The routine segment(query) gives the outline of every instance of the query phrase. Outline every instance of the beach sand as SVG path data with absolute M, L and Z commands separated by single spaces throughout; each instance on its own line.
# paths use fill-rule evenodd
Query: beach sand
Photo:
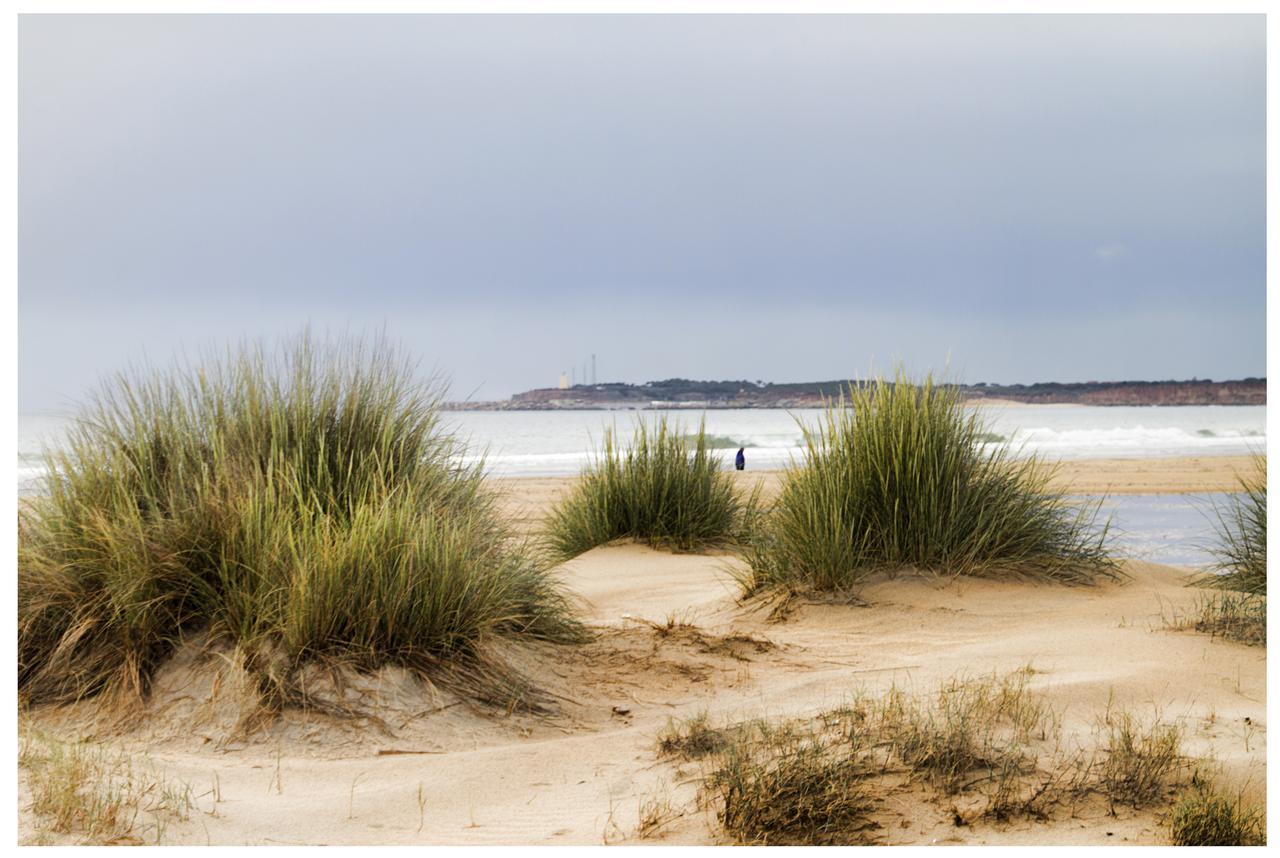
M 1107 707 L 1181 726 L 1186 754 L 1214 757 L 1227 779 L 1260 795 L 1265 779 L 1265 650 L 1166 627 L 1166 620 L 1190 608 L 1202 592 L 1185 588 L 1185 569 L 1128 561 L 1129 581 L 1086 588 L 906 575 L 868 585 L 857 604 L 800 604 L 781 622 L 762 609 L 737 604 L 730 556 L 719 554 L 668 554 L 625 543 L 600 547 L 565 564 L 561 572 L 595 631 L 594 641 L 579 647 L 545 647 L 510 653 L 551 707 L 544 715 L 487 711 L 393 669 L 366 678 L 346 692 L 380 720 L 339 720 L 291 710 L 267 728 L 232 736 L 242 695 L 230 662 L 192 650 L 160 673 L 145 719 L 108 724 L 94 703 L 24 712 L 19 725 L 27 736 L 85 737 L 133 758 L 137 767 L 189 788 L 194 805 L 183 819 L 139 816 L 137 839 L 190 844 L 591 844 L 626 842 L 708 844 L 724 842 L 712 810 L 697 807 L 697 765 L 659 758 L 654 742 L 668 721 L 707 712 L 714 723 L 810 715 L 837 706 L 859 691 L 882 692 L 892 685 L 926 695 L 953 678 L 988 676 L 1031 667 L 1029 687 L 1061 714 L 1063 733 L 1087 743 Z M 1049 820 L 953 824 L 948 803 L 909 789 L 886 797 L 876 811 L 879 841 L 892 844 L 1151 844 L 1165 842 L 1168 805 L 1141 811 L 1090 806 Z M 1079 492 L 1204 492 L 1228 489 L 1247 459 L 1207 458 L 1069 463 L 1058 477 Z M 509 515 L 529 531 L 571 480 L 506 480 Z M 28 774 L 19 769 L 20 842 L 76 842 L 42 832 L 30 807 Z M 638 834 L 641 806 L 656 799 L 670 803 L 676 815 L 645 841 Z M 777 475 L 746 472 L 739 478 L 776 484 Z
M 1180 458 L 1102 459 L 1062 461 L 1057 468 L 1051 485 L 1078 494 L 1196 494 L 1239 490 L 1237 475 L 1250 475 L 1253 469 L 1253 460 L 1247 456 L 1200 456 Z M 508 518 L 527 533 L 535 530 L 545 509 L 553 505 L 574 482 L 573 477 L 527 477 L 498 479 L 494 482 L 505 492 L 504 503 Z M 766 499 L 776 493 L 782 472 L 774 470 L 733 472 L 746 490 L 759 483 Z

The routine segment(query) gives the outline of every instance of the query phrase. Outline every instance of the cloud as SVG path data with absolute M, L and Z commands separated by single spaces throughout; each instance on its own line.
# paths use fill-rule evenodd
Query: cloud
M 1119 243 L 1109 243 L 1095 247 L 1094 252 L 1095 258 L 1105 263 L 1111 262 L 1129 256 L 1129 249 L 1126 245 Z
M 179 345 L 291 330 L 311 318 L 335 325 L 389 319 L 406 327 L 406 346 L 490 396 L 553 380 L 573 361 L 597 351 L 611 378 L 746 377 L 774 380 L 829 376 L 889 353 L 927 365 L 946 359 L 932 315 L 950 320 L 954 363 L 980 368 L 985 381 L 1026 380 L 1027 359 L 1014 334 L 1035 330 L 1037 379 L 1079 378 L 1084 358 L 1065 344 L 1087 338 L 1076 309 L 1127 320 L 1125 347 L 1106 368 L 1119 377 L 1167 376 L 1184 346 L 1150 310 L 1156 304 L 1190 321 L 1228 313 L 1243 337 L 1204 322 L 1205 350 L 1188 376 L 1261 375 L 1266 342 L 1255 334 L 1265 303 L 1265 20 L 1261 15 L 839 16 L 70 16 L 28 16 L 19 21 L 19 352 L 21 401 L 78 391 L 143 347 L 157 360 Z M 899 322 L 874 334 L 828 324 L 861 316 Z

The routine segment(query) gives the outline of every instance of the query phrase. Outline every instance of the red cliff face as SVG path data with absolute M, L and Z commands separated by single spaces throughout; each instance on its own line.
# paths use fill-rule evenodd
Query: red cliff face
M 999 392 L 996 397 L 1031 403 L 1067 403 L 1104 406 L 1191 405 L 1266 405 L 1266 386 L 1264 381 L 1252 382 L 1207 382 L 1178 382 L 1139 384 L 1118 384 L 1087 390 L 1067 390 L 1021 394 L 1013 392 Z

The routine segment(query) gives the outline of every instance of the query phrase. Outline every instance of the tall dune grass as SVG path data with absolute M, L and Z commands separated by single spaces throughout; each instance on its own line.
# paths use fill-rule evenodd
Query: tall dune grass
M 111 689 L 145 695 L 151 673 L 185 635 L 202 630 L 241 646 L 266 693 L 283 694 L 296 667 L 313 658 L 336 658 L 364 668 L 392 663 L 421 668 L 457 661 L 483 666 L 487 641 L 497 638 L 572 640 L 582 632 L 537 553 L 511 539 L 476 466 L 460 465 L 461 446 L 440 427 L 437 384 L 417 382 L 413 364 L 386 343 L 320 343 L 307 336 L 277 351 L 247 346 L 197 367 L 182 364 L 166 372 L 131 371 L 107 383 L 80 415 L 64 449 L 47 452 L 44 489 L 19 515 L 18 650 L 20 691 L 25 701 L 63 701 Z
M 1225 506 L 1214 507 L 1217 541 L 1213 548 L 1216 560 L 1214 574 L 1204 579 L 1204 583 L 1225 589 L 1265 596 L 1267 588 L 1266 561 L 1266 456 L 1257 454 L 1254 458 L 1254 472 L 1238 477 L 1239 489 Z
M 1247 799 L 1242 790 L 1233 792 L 1226 791 L 1212 780 L 1197 772 L 1189 788 L 1181 796 L 1174 807 L 1169 821 L 1170 839 L 1174 846 L 1266 846 L 1266 810 L 1264 805 Z
M 918 385 L 899 372 L 894 383 L 881 380 L 850 388 L 846 398 L 829 404 L 816 427 L 804 429 L 804 464 L 786 471 L 778 498 L 767 515 L 759 517 L 742 552 L 749 568 L 742 580 L 746 592 L 769 588 L 842 590 L 854 587 L 874 572 L 908 567 L 958 575 L 1022 575 L 1077 584 L 1120 575 L 1117 564 L 1107 555 L 1107 526 L 1095 527 L 1098 503 L 1073 505 L 1063 492 L 1049 488 L 1052 471 L 1033 458 L 1014 459 L 1006 444 L 980 445 L 989 433 L 976 409 L 965 409 L 955 386 L 935 384 L 930 376 Z
M 714 452 L 701 423 L 696 434 L 684 434 L 664 416 L 651 425 L 638 420 L 628 447 L 621 447 L 613 430 L 606 430 L 601 451 L 565 498 L 551 511 L 546 528 L 546 539 L 556 557 L 567 559 L 613 539 L 631 537 L 656 545 L 688 550 L 731 541 L 741 526 L 750 498 L 744 501 L 736 492 L 732 476 L 722 469 L 721 457 Z
M 1223 591 L 1208 596 L 1197 605 L 1198 615 L 1192 623 L 1195 629 L 1248 644 L 1266 645 L 1267 586 L 1266 547 L 1266 456 L 1254 455 L 1252 472 L 1238 477 L 1239 488 L 1225 504 L 1214 504 L 1211 510 L 1216 539 L 1208 546 L 1215 559 L 1208 573 L 1199 577 L 1193 584 Z

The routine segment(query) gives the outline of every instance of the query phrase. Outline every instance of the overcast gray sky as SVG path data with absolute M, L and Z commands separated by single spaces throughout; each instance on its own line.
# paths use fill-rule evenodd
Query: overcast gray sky
M 901 360 L 916 369 L 950 367 L 968 381 L 1218 378 L 1265 374 L 1265 29 L 1263 16 L 254 16 L 25 16 L 19 20 L 19 408 L 65 408 L 103 375 L 142 355 L 161 363 L 178 348 L 312 329 L 357 332 L 381 327 L 451 378 L 455 397 L 498 398 L 555 380 L 596 352 L 600 379 L 640 382 L 674 376 L 789 381 L 846 377 Z

